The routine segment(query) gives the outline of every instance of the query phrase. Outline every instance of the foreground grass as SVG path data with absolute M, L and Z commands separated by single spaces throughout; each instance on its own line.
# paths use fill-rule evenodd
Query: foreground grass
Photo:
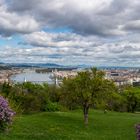
M 140 114 L 119 113 L 113 112 L 109 112 L 105 114 L 101 111 L 90 111 L 89 120 L 89 125 L 86 129 L 83 123 L 83 115 L 81 111 L 75 111 L 73 112 L 64 112 L 46 113 L 42 113 L 31 115 L 27 115 L 19 117 L 16 118 L 12 128 L 10 132 L 6 134 L 0 134 L 0 140 L 136 140 L 134 124 L 135 126 L 135 124 L 140 122 Z

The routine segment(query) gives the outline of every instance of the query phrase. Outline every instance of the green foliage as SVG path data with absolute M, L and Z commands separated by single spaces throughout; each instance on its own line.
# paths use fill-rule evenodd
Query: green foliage
M 95 105 L 95 101 L 99 98 L 103 98 L 109 95 L 106 94 L 110 94 L 115 91 L 115 86 L 111 81 L 107 80 L 104 77 L 104 73 L 101 71 L 99 71 L 95 68 L 93 68 L 89 71 L 79 72 L 77 76 L 73 78 L 64 79 L 62 84 L 61 87 L 62 94 L 61 98 L 65 104 L 71 108 L 72 106 L 76 104 L 81 106 L 83 108 L 84 118 L 85 123 L 87 126 L 88 120 L 88 111 L 91 106 Z
M 135 112 L 136 110 L 140 110 L 139 106 L 140 108 L 140 88 L 130 87 L 128 88 L 123 91 L 123 95 L 126 100 L 127 110 L 129 112 Z
M 107 98 L 106 108 L 107 110 L 111 110 L 115 111 L 124 112 L 126 111 L 126 100 L 123 96 L 118 93 L 112 93 L 108 99 Z
M 8 96 L 11 91 L 12 87 L 9 83 L 5 83 L 1 85 L 1 93 L 5 93 L 3 95 L 4 97 L 8 97 Z
M 91 69 L 91 71 L 79 72 L 77 76 L 75 78 L 71 78 L 65 79 L 64 78 L 63 83 L 61 86 L 62 94 L 61 99 L 63 99 L 65 103 L 72 104 L 75 102 L 76 103 L 80 105 L 84 105 L 82 104 L 86 102 L 90 105 L 94 104 L 94 101 L 99 98 L 103 98 L 108 96 L 109 95 L 106 95 L 111 93 L 115 90 L 115 86 L 112 82 L 105 79 L 104 78 L 104 73 L 101 71 L 97 71 L 97 69 Z
M 8 83 L 1 84 L 0 87 L 0 92 L 3 97 L 8 98 L 10 106 L 18 113 L 28 113 L 46 111 L 53 111 L 66 110 L 66 108 L 70 110 L 79 109 L 83 109 L 84 113 L 88 114 L 89 107 L 97 109 L 104 109 L 123 112 L 127 111 L 130 112 L 140 111 L 140 88 L 135 88 L 128 85 L 117 88 L 112 81 L 110 81 L 104 78 L 104 74 L 103 72 L 96 69 L 97 68 L 92 68 L 92 69 L 85 71 L 79 72 L 77 76 L 72 78 L 65 78 L 60 86 L 50 85 L 46 83 L 42 84 L 42 85 L 30 83 L 31 82 L 26 82 L 22 84 L 17 83 L 19 84 L 12 85 Z
M 31 82 L 25 82 L 27 83 L 20 84 L 16 84 L 11 86 L 9 85 L 6 86 L 5 84 L 1 87 L 3 87 L 2 90 L 4 96 L 8 98 L 12 107 L 19 113 L 29 113 L 36 112 L 45 111 L 46 107 L 47 100 L 49 99 L 48 89 L 48 85 L 46 84 L 41 85 L 37 84 L 29 83 Z
M 46 106 L 45 110 L 49 112 L 51 112 L 60 111 L 61 109 L 60 105 L 56 102 L 54 102 L 48 101 L 46 105 Z
M 59 87 L 55 85 L 49 85 L 48 89 L 49 97 L 52 102 L 59 102 L 60 100 L 61 94 L 60 87 Z

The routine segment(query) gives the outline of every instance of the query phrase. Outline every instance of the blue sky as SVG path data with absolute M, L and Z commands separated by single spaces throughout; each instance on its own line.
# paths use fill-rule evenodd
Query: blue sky
M 6 37 L 8 38 L 1 37 L 0 40 L 0 46 L 7 46 L 5 45 L 12 46 L 18 46 L 18 43 L 22 41 L 22 37 L 21 39 L 20 35 L 14 35 L 11 37 Z M 19 45 L 19 47 L 20 47 L 20 46 Z
M 139 11 L 140 1 L 138 0 L 99 0 L 76 0 L 26 0 L 22 1 L 16 0 L 8 1 L 10 0 L 0 0 L 0 62 L 23 63 L 54 63 L 66 65 L 74 65 L 87 64 L 97 66 L 140 66 L 140 43 L 139 39 L 140 31 L 140 9 Z

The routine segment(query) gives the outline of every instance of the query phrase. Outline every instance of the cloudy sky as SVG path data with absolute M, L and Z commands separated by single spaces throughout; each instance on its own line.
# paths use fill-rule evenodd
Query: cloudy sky
M 23 62 L 34 63 L 54 63 L 66 65 L 88 64 L 96 66 L 140 66 L 140 0 L 0 0 L 0 62 L 15 62 L 19 63 Z

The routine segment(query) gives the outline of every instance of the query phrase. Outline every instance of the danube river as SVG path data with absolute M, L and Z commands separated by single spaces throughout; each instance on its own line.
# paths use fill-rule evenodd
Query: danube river
M 47 82 L 49 84 L 54 84 L 55 82 L 55 80 L 51 78 L 53 75 L 53 73 L 43 73 L 29 72 L 24 72 L 26 73 L 15 74 L 17 75 L 12 75 L 10 78 L 10 80 L 16 83 L 30 82 L 42 84 L 41 83 Z

